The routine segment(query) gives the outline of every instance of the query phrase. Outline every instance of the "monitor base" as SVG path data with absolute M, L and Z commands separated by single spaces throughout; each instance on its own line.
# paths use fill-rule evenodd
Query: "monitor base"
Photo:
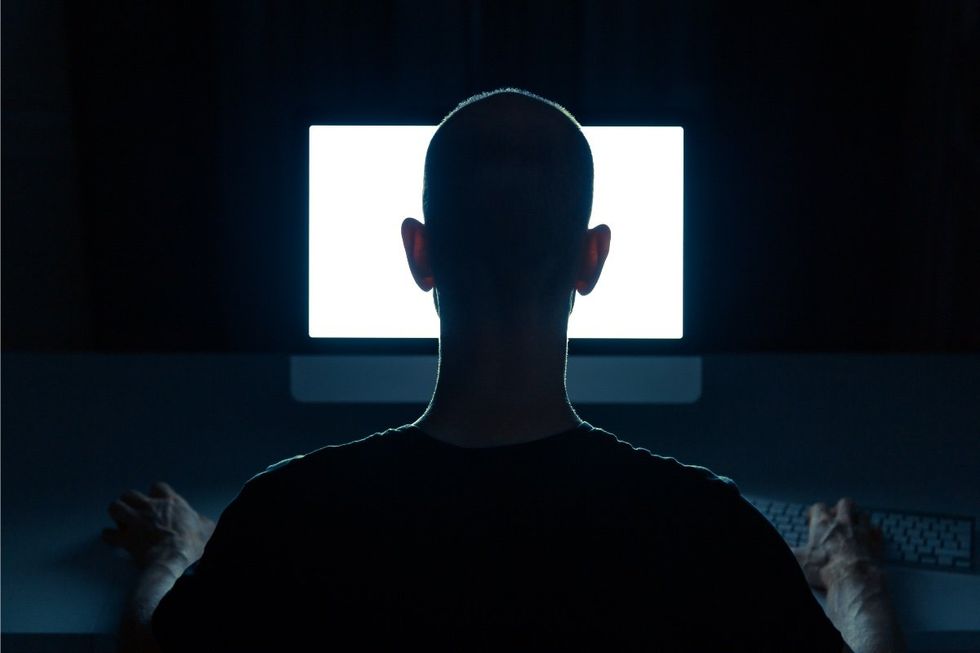
M 303 355 L 290 357 L 290 383 L 292 396 L 296 401 L 314 403 L 428 403 L 434 389 L 438 357 L 431 355 Z M 689 404 L 697 401 L 701 396 L 702 360 L 701 356 L 639 356 L 573 355 L 568 359 L 567 390 L 570 401 L 575 404 Z

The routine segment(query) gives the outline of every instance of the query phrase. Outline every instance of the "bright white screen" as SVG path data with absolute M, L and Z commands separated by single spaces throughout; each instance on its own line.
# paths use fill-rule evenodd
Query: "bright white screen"
M 309 331 L 311 337 L 372 338 L 439 338 L 439 324 L 431 294 L 420 290 L 409 273 L 399 229 L 405 216 L 422 220 L 422 185 L 425 153 L 435 126 L 311 126 L 310 131 L 310 266 Z M 608 224 L 612 235 L 609 255 L 597 286 L 589 296 L 577 295 L 569 323 L 570 338 L 635 339 L 677 339 L 682 337 L 683 131 L 681 127 L 587 127 L 583 129 L 592 149 L 595 173 L 593 210 L 589 226 Z

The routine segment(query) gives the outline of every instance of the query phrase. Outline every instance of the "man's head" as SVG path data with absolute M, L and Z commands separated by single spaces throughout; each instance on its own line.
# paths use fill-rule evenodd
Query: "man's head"
M 609 229 L 604 226 L 588 231 L 592 200 L 593 170 L 591 150 L 576 120 L 563 107 L 526 91 L 503 89 L 470 97 L 446 117 L 431 140 L 426 156 L 423 198 L 425 226 L 409 218 L 403 223 L 402 234 L 413 275 L 422 289 L 436 288 L 436 305 L 442 317 L 447 312 L 471 315 L 506 323 L 535 312 L 568 311 L 575 289 L 585 295 L 594 285 L 608 249 Z

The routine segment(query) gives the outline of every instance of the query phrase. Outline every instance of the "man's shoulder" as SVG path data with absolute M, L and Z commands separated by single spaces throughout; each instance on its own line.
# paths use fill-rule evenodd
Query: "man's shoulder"
M 597 445 L 606 450 L 611 458 L 619 465 L 634 468 L 640 476 L 654 482 L 677 486 L 684 490 L 699 490 L 709 493 L 719 493 L 738 496 L 739 491 L 735 483 L 731 478 L 717 474 L 705 466 L 682 463 L 677 458 L 654 453 L 650 450 L 621 439 L 614 434 L 601 428 L 596 428 L 591 433 Z
M 614 478 L 617 483 L 637 489 L 641 495 L 649 492 L 686 497 L 690 502 L 702 499 L 707 503 L 726 503 L 718 497 L 738 498 L 740 492 L 732 479 L 715 473 L 705 466 L 683 463 L 674 457 L 657 454 L 644 447 L 637 446 L 604 429 L 593 427 L 561 442 L 570 458 L 601 476 Z M 293 456 L 276 462 L 254 476 L 246 483 L 256 491 L 286 491 L 311 482 L 321 487 L 328 482 L 344 485 L 360 483 L 366 469 L 381 466 L 387 462 L 399 466 L 406 464 L 410 457 L 404 449 L 411 446 L 411 439 L 403 436 L 405 427 L 393 427 L 345 443 L 324 446 L 307 453 Z
M 336 465 L 340 466 L 352 463 L 356 459 L 380 450 L 380 446 L 394 441 L 393 435 L 398 429 L 391 428 L 357 439 L 339 444 L 326 445 L 310 452 L 289 457 L 272 464 L 249 479 L 248 485 L 271 486 L 302 478 L 310 474 L 320 474 L 324 466 Z

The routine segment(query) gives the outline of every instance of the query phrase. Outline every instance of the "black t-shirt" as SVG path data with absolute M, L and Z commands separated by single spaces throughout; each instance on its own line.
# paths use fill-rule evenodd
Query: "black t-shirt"
M 771 525 L 741 497 L 733 481 L 635 447 L 585 422 L 578 428 L 530 442 L 489 448 L 463 448 L 442 442 L 409 425 L 283 461 L 251 479 L 222 515 L 201 559 L 187 569 L 153 614 L 153 633 L 164 650 L 486 650 L 816 651 L 838 653 L 844 643 L 815 600 L 791 552 Z

